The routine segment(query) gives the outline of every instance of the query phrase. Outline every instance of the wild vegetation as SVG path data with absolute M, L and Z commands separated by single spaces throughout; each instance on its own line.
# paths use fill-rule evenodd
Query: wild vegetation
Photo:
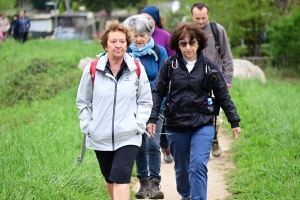
M 92 57 L 102 51 L 98 42 L 88 43 L 76 41 L 31 40 L 23 45 L 10 40 L 0 44 L 1 51 L 0 68 L 0 132 L 1 136 L 0 145 L 0 178 L 1 182 L 0 191 L 0 199 L 109 199 L 94 153 L 88 149 L 82 166 L 78 166 L 77 159 L 81 152 L 82 136 L 80 132 L 75 101 L 78 84 L 82 73 L 77 67 L 79 60 L 87 56 Z M 268 80 L 265 85 L 256 80 L 244 80 L 234 79 L 234 86 L 230 92 L 241 117 L 242 135 L 235 143 L 232 149 L 234 162 L 237 168 L 228 176 L 229 189 L 233 199 L 296 199 L 300 194 L 298 177 L 300 157 L 298 145 L 300 134 L 298 127 L 300 115 L 299 95 L 300 85 L 299 76 L 291 70 L 279 70 L 275 68 L 264 68 Z

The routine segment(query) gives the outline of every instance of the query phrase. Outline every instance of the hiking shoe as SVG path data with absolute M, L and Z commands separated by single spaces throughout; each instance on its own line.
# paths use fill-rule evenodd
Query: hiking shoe
M 214 157 L 218 157 L 221 156 L 222 152 L 221 147 L 219 145 L 218 139 L 215 139 L 213 142 L 212 147 L 212 151 L 211 149 L 212 154 Z
M 140 187 L 139 191 L 135 194 L 135 198 L 138 199 L 143 199 L 147 198 L 148 194 L 149 181 L 148 177 L 142 177 L 140 178 L 139 179 L 140 183 Z
M 173 162 L 173 157 L 171 155 L 169 147 L 165 147 L 167 148 L 162 148 L 162 152 L 163 154 L 164 160 L 166 163 L 170 163 Z
M 182 197 L 181 200 L 190 200 L 190 197 Z
M 159 186 L 160 180 L 156 178 L 154 178 L 149 181 L 149 186 L 148 191 L 149 191 L 148 195 L 148 199 L 164 199 L 164 194 L 161 190 L 160 192 L 160 184 Z

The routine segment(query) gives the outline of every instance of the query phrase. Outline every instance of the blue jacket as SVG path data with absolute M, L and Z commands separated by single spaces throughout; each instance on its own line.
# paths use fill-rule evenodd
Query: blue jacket
M 151 88 L 152 88 L 155 82 L 157 75 L 162 64 L 164 60 L 168 57 L 167 52 L 165 48 L 159 45 L 157 45 L 160 52 L 159 62 L 158 63 L 155 61 L 155 57 L 152 55 L 147 55 L 139 57 L 141 62 L 143 65 L 146 71 L 150 84 Z M 127 51 L 129 53 L 131 53 L 132 51 L 129 47 Z
M 30 27 L 30 21 L 27 17 L 23 18 L 20 17 L 16 22 L 15 26 L 14 27 L 14 31 L 16 31 L 20 33 L 24 33 L 28 32 L 28 31 Z

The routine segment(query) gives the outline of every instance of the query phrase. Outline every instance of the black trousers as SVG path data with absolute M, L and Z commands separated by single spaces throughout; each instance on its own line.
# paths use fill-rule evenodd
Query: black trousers
M 18 36 L 18 40 L 23 43 L 25 43 L 27 39 L 28 32 L 22 32 L 24 33 L 19 33 Z

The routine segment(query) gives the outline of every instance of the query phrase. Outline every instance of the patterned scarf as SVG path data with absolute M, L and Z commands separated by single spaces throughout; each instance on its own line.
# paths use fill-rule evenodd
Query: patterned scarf
M 159 60 L 158 59 L 157 55 L 156 54 L 152 49 L 154 45 L 154 41 L 152 37 L 151 37 L 149 41 L 144 47 L 140 48 L 135 45 L 134 42 L 129 46 L 132 51 L 132 53 L 128 53 L 133 56 L 133 58 L 139 61 L 140 61 L 139 57 L 146 55 L 153 55 L 155 57 L 155 61 Z

